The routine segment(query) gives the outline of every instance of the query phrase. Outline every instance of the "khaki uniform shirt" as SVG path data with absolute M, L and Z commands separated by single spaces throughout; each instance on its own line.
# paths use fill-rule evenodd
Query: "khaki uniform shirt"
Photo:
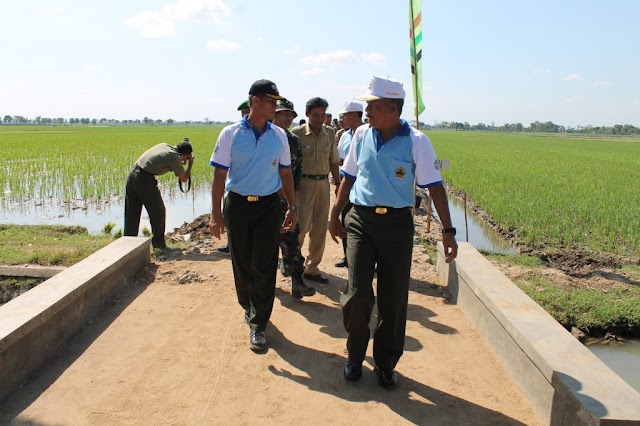
M 300 140 L 303 155 L 302 168 L 304 174 L 311 175 L 330 175 L 330 164 L 336 163 L 340 162 L 335 141 L 335 134 L 332 128 L 326 126 L 322 126 L 318 136 L 311 132 L 307 122 L 301 126 L 295 127 L 292 131 Z
M 186 174 L 181 161 L 181 155 L 177 152 L 176 147 L 170 145 L 166 143 L 162 143 L 157 145 L 144 152 L 135 163 L 143 170 L 154 175 L 161 175 L 171 171 L 173 171 L 176 176 L 182 176 Z
M 335 138 L 335 142 L 336 146 L 337 146 L 343 133 L 345 132 L 345 130 L 344 128 L 340 128 L 336 133 Z

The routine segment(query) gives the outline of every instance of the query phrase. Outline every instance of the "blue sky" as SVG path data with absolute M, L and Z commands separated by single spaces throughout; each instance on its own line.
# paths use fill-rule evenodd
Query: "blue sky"
M 134 119 L 237 120 L 236 108 L 255 79 L 268 78 L 277 83 L 282 95 L 293 101 L 299 114 L 304 116 L 304 104 L 311 96 L 324 96 L 330 103 L 329 112 L 337 113 L 342 103 L 363 92 L 373 75 L 390 76 L 405 82 L 405 88 L 411 94 L 408 29 L 408 0 L 329 0 L 313 2 L 280 0 L 113 0 L 106 2 L 67 0 L 0 1 L 0 115 Z M 423 0 L 423 75 L 425 111 L 420 117 L 423 122 L 449 121 L 494 123 L 548 121 L 571 126 L 584 125 L 640 124 L 640 58 L 638 54 L 640 1 L 555 0 L 517 1 Z M 404 117 L 411 118 L 413 101 L 408 96 Z

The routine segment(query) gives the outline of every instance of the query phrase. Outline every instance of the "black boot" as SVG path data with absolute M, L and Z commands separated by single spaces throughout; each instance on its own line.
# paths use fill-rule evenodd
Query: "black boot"
M 296 299 L 301 299 L 305 296 L 313 296 L 316 292 L 315 288 L 306 285 L 302 278 L 299 274 L 294 274 L 296 275 L 292 275 L 292 296 Z

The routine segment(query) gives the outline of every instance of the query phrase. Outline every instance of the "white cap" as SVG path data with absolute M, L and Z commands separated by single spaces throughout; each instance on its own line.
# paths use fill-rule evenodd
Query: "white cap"
M 339 114 L 342 114 L 350 112 L 364 112 L 364 108 L 362 104 L 358 102 L 350 101 L 346 102 L 345 102 Z
M 371 101 L 384 98 L 389 99 L 404 99 L 405 93 L 402 83 L 399 81 L 388 78 L 383 78 L 374 76 L 369 85 L 367 92 L 364 94 L 355 98 L 364 101 Z

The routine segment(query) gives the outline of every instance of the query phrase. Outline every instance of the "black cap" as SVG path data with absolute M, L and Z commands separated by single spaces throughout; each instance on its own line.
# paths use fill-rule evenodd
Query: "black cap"
M 276 85 L 271 81 L 262 79 L 253 83 L 249 91 L 249 95 L 255 96 L 259 96 L 264 95 L 272 99 L 279 100 L 284 98 L 280 95 Z

